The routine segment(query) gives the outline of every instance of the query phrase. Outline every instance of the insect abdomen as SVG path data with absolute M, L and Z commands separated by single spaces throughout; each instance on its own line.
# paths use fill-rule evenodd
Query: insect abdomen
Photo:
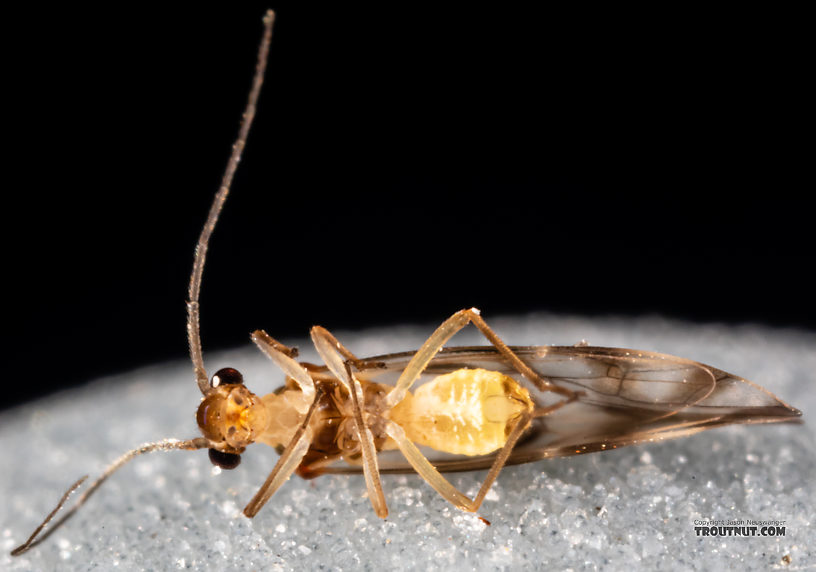
M 511 428 L 509 423 L 523 412 L 533 408 L 533 403 L 527 391 L 513 379 L 499 372 L 480 369 L 460 369 L 448 374 L 441 375 L 419 388 L 392 409 L 389 417 L 403 428 L 409 438 L 418 444 L 454 454 L 472 455 L 483 455 L 501 448 L 504 444 Z

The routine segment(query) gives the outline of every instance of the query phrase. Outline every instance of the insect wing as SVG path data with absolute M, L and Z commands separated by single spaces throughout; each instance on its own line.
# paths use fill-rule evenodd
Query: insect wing
M 786 404 L 764 389 L 744 379 L 693 361 L 664 354 L 614 348 L 585 347 L 533 346 L 511 348 L 519 357 L 547 381 L 582 393 L 578 400 L 534 421 L 532 427 L 510 456 L 508 464 L 518 464 L 550 457 L 571 455 L 613 449 L 623 446 L 686 436 L 709 428 L 738 423 L 765 423 L 795 421 L 800 412 Z M 417 382 L 426 383 L 436 376 L 462 368 L 481 368 L 502 372 L 523 382 L 537 403 L 543 405 L 559 399 L 550 392 L 541 390 L 521 377 L 493 347 L 446 348 L 436 355 Z M 457 456 L 426 450 L 430 461 L 441 471 L 464 471 L 490 468 L 494 454 L 477 457 Z M 413 354 L 407 352 L 371 358 L 370 362 L 381 362 L 385 367 L 361 372 L 360 377 L 382 383 L 393 383 Z M 381 472 L 412 472 L 411 467 L 394 451 L 380 454 Z M 356 467 L 327 467 L 330 473 L 358 472 Z
M 729 415 L 738 412 L 749 416 L 787 417 L 801 414 L 768 391 L 742 378 L 694 361 L 665 354 L 625 349 L 593 347 L 553 347 L 516 348 L 519 355 L 539 373 L 551 382 L 585 393 L 582 402 L 611 407 L 640 408 L 657 411 L 694 413 L 710 415 Z

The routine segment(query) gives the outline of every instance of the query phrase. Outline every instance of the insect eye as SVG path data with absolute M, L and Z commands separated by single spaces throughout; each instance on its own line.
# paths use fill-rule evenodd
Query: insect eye
M 237 454 L 222 452 L 212 448 L 211 447 L 208 451 L 210 461 L 215 465 L 225 470 L 230 470 L 235 468 L 241 463 L 241 456 Z
M 213 389 L 221 385 L 230 384 L 243 384 L 243 375 L 236 369 L 227 367 L 219 370 L 212 376 L 210 385 Z

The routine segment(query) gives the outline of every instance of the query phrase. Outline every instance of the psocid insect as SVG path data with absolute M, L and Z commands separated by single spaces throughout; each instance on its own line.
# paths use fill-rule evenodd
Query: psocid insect
M 793 422 L 802 414 L 756 384 L 712 367 L 669 355 L 633 350 L 585 346 L 507 346 L 474 308 L 460 310 L 442 323 L 418 350 L 359 359 L 326 329 L 316 326 L 309 333 L 324 366 L 298 362 L 296 352 L 260 330 L 251 333 L 252 341 L 286 374 L 285 386 L 265 397 L 250 392 L 238 370 L 225 367 L 210 377 L 205 369 L 200 334 L 200 291 L 208 244 L 229 191 L 252 123 L 266 67 L 274 17 L 271 11 L 267 15 L 254 78 L 239 135 L 197 245 L 189 288 L 187 330 L 195 379 L 203 396 L 196 417 L 202 436 L 182 441 L 168 440 L 139 446 L 117 459 L 47 531 L 46 527 L 86 477 L 75 482 L 27 541 L 11 553 L 18 556 L 38 544 L 70 517 L 118 468 L 139 455 L 154 451 L 207 449 L 213 464 L 227 470 L 237 467 L 244 449 L 253 443 L 264 443 L 282 452 L 276 465 L 243 513 L 252 518 L 294 472 L 307 479 L 324 474 L 363 473 L 374 512 L 384 519 L 389 513 L 380 477 L 381 473 L 416 472 L 444 498 L 464 511 L 477 511 L 504 466 L 553 457 L 601 451 L 639 443 L 685 436 L 726 424 Z M 472 499 L 453 487 L 444 472 L 490 469 L 477 494 Z M 445 347 L 446 342 L 471 323 L 487 339 L 487 346 Z

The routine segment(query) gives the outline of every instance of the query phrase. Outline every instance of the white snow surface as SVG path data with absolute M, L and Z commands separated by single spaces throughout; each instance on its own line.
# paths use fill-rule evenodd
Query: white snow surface
M 104 379 L 0 414 L 2 509 L 0 513 L 0 570 L 442 570 L 597 569 L 712 570 L 798 570 L 816 567 L 816 478 L 816 442 L 812 415 L 816 408 L 816 334 L 800 330 L 678 322 L 659 318 L 598 318 L 534 315 L 486 319 L 508 343 L 518 345 L 569 345 L 586 338 L 592 345 L 623 347 L 668 353 L 700 361 L 756 382 L 804 412 L 802 425 L 738 426 L 712 430 L 685 439 L 505 468 L 479 512 L 491 525 L 452 507 L 415 475 L 385 475 L 382 480 L 391 515 L 383 521 L 372 512 L 362 476 L 324 476 L 311 481 L 291 478 L 252 521 L 240 513 L 274 465 L 277 453 L 261 444 L 249 447 L 236 471 L 214 471 L 205 451 L 154 453 L 137 459 L 114 475 L 65 526 L 32 551 L 13 559 L 8 553 L 26 538 L 72 482 L 85 473 L 93 477 L 121 453 L 147 441 L 198 436 L 194 416 L 200 397 L 188 362 L 162 364 Z M 333 332 L 358 356 L 367 356 L 417 348 L 435 324 L 354 332 Z M 229 365 L 242 370 L 249 389 L 264 394 L 282 383 L 282 374 L 248 342 L 241 350 L 204 355 L 210 372 Z M 749 520 L 784 520 L 784 537 L 697 537 L 694 520 Z M 482 471 L 449 475 L 454 485 L 472 497 L 486 474 Z M 485 344 L 470 328 L 453 339 L 452 345 Z M 318 361 L 306 340 L 282 340 L 300 347 L 303 360 Z

